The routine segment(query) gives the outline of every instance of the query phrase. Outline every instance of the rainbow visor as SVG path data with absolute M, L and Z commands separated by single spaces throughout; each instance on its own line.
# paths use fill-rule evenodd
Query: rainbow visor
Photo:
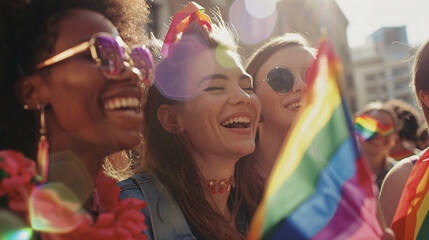
M 356 117 L 354 122 L 355 132 L 358 138 L 363 141 L 368 141 L 372 139 L 378 134 L 381 136 L 387 136 L 391 135 L 394 131 L 394 127 L 393 123 L 387 125 L 379 122 L 379 121 L 367 114 L 363 114 L 363 115 Z

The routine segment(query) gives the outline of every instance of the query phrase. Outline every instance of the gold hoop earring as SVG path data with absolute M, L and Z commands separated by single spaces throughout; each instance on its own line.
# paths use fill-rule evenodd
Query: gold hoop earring
M 40 182 L 43 183 L 47 181 L 47 176 L 49 164 L 49 143 L 47 137 L 46 121 L 45 114 L 45 106 L 44 104 L 40 104 L 39 103 L 38 108 L 40 111 L 40 127 L 39 134 L 40 132 L 40 137 L 38 145 L 37 162 L 38 170 L 41 177 L 42 178 Z

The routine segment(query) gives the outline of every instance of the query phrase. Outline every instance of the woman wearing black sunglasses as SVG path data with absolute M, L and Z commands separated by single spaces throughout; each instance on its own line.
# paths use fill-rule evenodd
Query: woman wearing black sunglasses
M 258 136 L 256 149 L 253 155 L 255 166 L 261 176 L 266 179 L 270 173 L 282 145 L 296 115 L 302 104 L 301 99 L 306 88 L 305 78 L 305 74 L 315 58 L 315 49 L 311 48 L 305 39 L 300 34 L 287 34 L 273 39 L 265 44 L 260 48 L 249 58 L 246 69 L 247 72 L 252 75 L 254 84 L 255 92 L 259 98 L 262 106 L 261 117 L 258 127 Z
M 119 25 L 129 43 L 141 42 L 143 34 L 140 28 L 148 12 L 145 2 L 81 0 L 39 0 L 27 1 L 7 0 L 0 3 L 1 19 L 2 45 L 1 63 L 3 70 L 1 74 L 0 175 L 0 235 L 6 238 L 19 235 L 20 239 L 28 239 L 37 231 L 35 239 L 145 239 L 140 230 L 145 228 L 143 215 L 138 212 L 145 204 L 138 200 L 119 201 L 119 191 L 114 180 L 106 178 L 101 171 L 104 157 L 119 150 L 128 149 L 140 143 L 140 128 L 142 117 L 139 106 L 142 95 L 141 83 L 145 78 L 150 62 L 143 46 L 129 49 L 119 36 L 118 31 L 107 17 Z M 140 20 L 122 25 L 125 19 L 137 16 Z

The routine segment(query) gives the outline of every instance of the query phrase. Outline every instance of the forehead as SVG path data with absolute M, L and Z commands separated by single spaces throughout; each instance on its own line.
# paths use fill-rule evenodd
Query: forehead
M 367 114 L 371 116 L 378 121 L 383 124 L 393 124 L 394 122 L 394 120 L 390 113 L 387 112 L 383 110 L 373 110 L 367 113 Z
M 198 81 L 209 75 L 214 74 L 222 74 L 226 75 L 230 78 L 238 78 L 245 73 L 244 69 L 236 55 L 230 51 L 223 49 L 207 49 L 202 51 L 198 54 L 188 59 L 186 63 L 186 76 L 188 80 Z
M 309 67 L 314 60 L 314 56 L 307 50 L 303 46 L 293 45 L 291 46 L 283 47 L 277 51 L 266 60 L 262 65 L 257 74 L 257 78 L 264 78 L 269 71 L 275 67 L 286 67 L 292 70 L 298 71 L 304 68 Z
M 76 10 L 71 10 L 67 13 L 68 15 L 60 22 L 58 30 L 58 36 L 55 49 L 58 52 L 78 44 L 79 43 L 90 38 L 94 34 L 100 32 L 105 32 L 113 34 L 115 36 L 117 35 L 117 31 L 111 22 L 99 13 L 93 11 L 81 9 L 74 9 Z
M 312 54 L 307 50 L 304 47 L 296 45 L 291 45 L 293 46 L 288 46 L 281 49 L 275 52 L 272 56 L 268 58 L 266 63 L 271 64 L 278 64 L 290 67 L 305 65 L 311 64 L 311 63 L 314 58 Z

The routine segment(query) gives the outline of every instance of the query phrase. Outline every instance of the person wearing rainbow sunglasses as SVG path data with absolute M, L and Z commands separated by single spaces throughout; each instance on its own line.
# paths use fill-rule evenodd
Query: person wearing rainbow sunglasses
M 388 171 L 394 166 L 395 162 L 393 159 L 388 156 L 391 149 L 395 144 L 396 134 L 396 115 L 389 106 L 381 102 L 377 101 L 378 102 L 371 102 L 366 105 L 361 112 L 358 113 L 354 121 L 355 131 L 360 146 L 367 159 L 372 170 L 377 177 L 376 182 L 380 189 L 381 185 Z

